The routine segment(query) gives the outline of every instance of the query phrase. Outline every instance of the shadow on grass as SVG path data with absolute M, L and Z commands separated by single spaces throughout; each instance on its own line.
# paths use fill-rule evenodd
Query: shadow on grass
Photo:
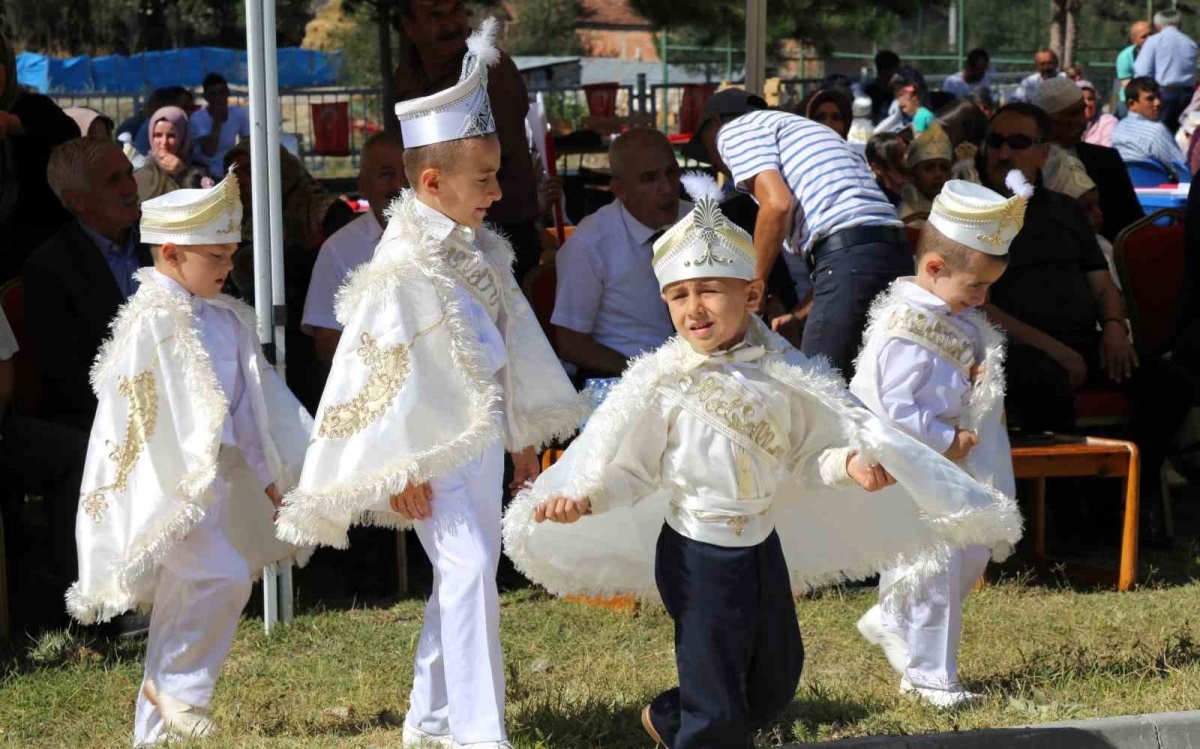
M 0 656 L 0 677 L 32 673 L 41 670 L 62 668 L 85 662 L 111 666 L 129 662 L 140 662 L 144 654 L 145 638 L 120 639 L 101 636 L 94 629 L 72 626 L 65 629 L 48 630 L 35 636 L 26 636 L 6 645 Z
M 531 696 L 517 704 L 508 721 L 511 737 L 519 745 L 525 747 L 631 748 L 648 746 L 651 742 L 641 727 L 640 714 L 643 706 L 651 698 L 622 702 L 601 698 L 568 696 L 560 691 Z
M 758 746 L 774 746 L 795 741 L 812 740 L 818 737 L 823 729 L 841 729 L 852 726 L 888 709 L 888 704 L 881 700 L 865 696 L 860 692 L 853 692 L 843 689 L 833 689 L 820 682 L 807 683 L 802 681 L 797 697 L 782 713 L 771 728 L 763 730 L 758 737 Z
M 350 738 L 381 729 L 395 731 L 398 745 L 403 728 L 404 716 L 390 710 L 385 710 L 378 713 L 367 715 L 359 715 L 351 711 L 345 714 L 324 714 L 317 720 L 309 723 L 302 728 L 300 732 L 303 736 L 314 738 Z M 296 737 L 296 726 L 281 720 L 260 725 L 258 730 L 263 736 L 273 738 Z

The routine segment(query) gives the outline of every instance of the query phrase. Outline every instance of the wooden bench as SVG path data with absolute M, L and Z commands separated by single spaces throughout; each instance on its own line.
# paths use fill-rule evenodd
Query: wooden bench
M 1046 479 L 1062 477 L 1093 477 L 1120 478 L 1124 480 L 1124 504 L 1119 566 L 1118 571 L 1081 564 L 1066 564 L 1069 573 L 1080 579 L 1110 584 L 1115 582 L 1118 590 L 1127 592 L 1137 581 L 1140 466 L 1138 448 L 1133 442 L 1092 437 L 1053 436 L 1028 440 L 1014 439 L 1012 454 L 1016 478 L 1035 480 L 1034 504 L 1031 530 L 1035 561 L 1042 568 L 1048 567 L 1045 539 L 1046 519 Z

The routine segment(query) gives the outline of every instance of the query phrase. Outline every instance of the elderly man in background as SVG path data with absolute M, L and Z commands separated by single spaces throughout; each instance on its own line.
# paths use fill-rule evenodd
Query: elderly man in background
M 1145 20 L 1138 20 L 1131 25 L 1129 35 L 1130 44 L 1121 51 L 1116 59 L 1116 73 L 1122 92 L 1129 81 L 1136 76 L 1135 67 L 1135 61 L 1144 44 L 1151 34 L 1153 30 L 1150 23 Z
M 1124 227 L 1143 217 L 1143 211 L 1121 156 L 1115 149 L 1084 142 L 1082 138 L 1087 128 L 1087 105 L 1084 92 L 1076 83 L 1064 78 L 1048 80 L 1039 88 L 1037 104 L 1049 118 L 1051 148 L 1049 158 L 1056 159 L 1056 148 L 1076 157 L 1083 163 L 1089 177 L 1097 186 L 1104 219 L 1101 235 L 1112 242 Z
M 1050 189 L 1038 188 L 1027 204 L 1024 227 L 1010 246 L 1008 270 L 992 287 L 989 302 L 983 309 L 1007 334 L 1010 346 L 1005 369 L 1008 386 L 1007 404 L 1009 416 L 1027 429 L 1070 432 L 1075 425 L 1073 393 L 1085 386 L 1118 390 L 1132 400 L 1133 413 L 1127 436 L 1140 447 L 1146 480 L 1143 484 L 1143 517 L 1147 540 L 1162 537 L 1159 471 L 1192 399 L 1191 385 L 1184 374 L 1155 357 L 1135 350 L 1126 324 L 1128 313 L 1121 292 L 1115 285 L 1086 212 L 1076 200 Z M 1001 108 L 992 120 L 980 169 L 988 187 L 1007 196 L 1006 175 L 1018 168 L 1031 183 L 1039 180 L 1049 156 L 1050 121 L 1042 110 L 1026 103 L 1014 103 Z
M 403 167 L 403 143 L 398 133 L 386 130 L 369 138 L 363 146 L 357 187 L 369 205 L 369 210 L 337 231 L 323 243 L 315 263 L 304 306 L 302 330 L 313 338 L 317 360 L 326 364 L 331 362 L 341 336 L 342 326 L 335 316 L 335 296 L 353 270 L 370 260 L 387 224 L 384 212 L 408 184 Z
M 1154 19 L 1156 33 L 1146 40 L 1134 63 L 1135 76 L 1152 78 L 1161 88 L 1162 109 L 1160 119 L 1173 134 L 1178 127 L 1180 115 L 1191 100 L 1195 81 L 1195 69 L 1197 58 L 1197 44 L 1179 29 L 1180 17 L 1179 11 L 1169 10 L 1156 13 Z M 1128 105 L 1129 94 L 1125 98 Z
M 51 188 L 74 218 L 29 257 L 22 272 L 27 330 L 36 356 L 38 379 L 44 390 L 38 409 L 41 417 L 84 430 L 90 429 L 97 403 L 89 381 L 90 369 L 102 341 L 110 334 L 109 325 L 121 304 L 136 290 L 135 271 L 151 263 L 148 251 L 138 241 L 139 200 L 132 166 L 117 143 L 95 138 L 78 138 L 52 151 L 47 172 Z
M 1018 101 L 1033 102 L 1041 85 L 1050 80 L 1061 77 L 1065 77 L 1059 69 L 1060 62 L 1057 53 L 1048 48 L 1037 51 L 1034 58 L 1036 72 L 1023 79 L 1014 94 L 1014 99 Z
M 503 197 L 489 208 L 487 220 L 500 228 L 510 238 L 516 257 L 514 273 L 518 282 L 539 262 L 541 251 L 539 227 L 538 180 L 533 167 L 525 127 L 529 107 L 526 86 L 510 56 L 502 51 L 500 61 L 488 71 L 488 92 L 501 149 L 501 164 L 498 178 Z M 443 91 L 458 81 L 470 28 L 467 6 L 463 0 L 398 0 L 399 14 L 404 35 L 411 43 L 408 54 L 402 58 L 395 72 L 395 92 L 397 103 Z
M 557 350 L 562 359 L 577 366 L 581 379 L 590 376 L 615 377 L 621 374 L 632 357 L 660 346 L 675 331 L 652 270 L 653 245 L 660 235 L 691 210 L 691 204 L 680 201 L 680 169 L 668 138 L 655 128 L 634 128 L 616 138 L 609 153 L 613 176 L 611 189 L 618 199 L 584 219 L 556 255 L 557 277 L 556 301 L 552 319 Z
M 1189 181 L 1190 174 L 1180 173 L 1178 165 L 1185 161 L 1185 157 L 1170 131 L 1163 126 L 1162 115 L 1163 106 L 1160 86 L 1153 79 L 1146 77 L 1136 77 L 1125 88 L 1125 98 L 1129 113 L 1114 129 L 1112 139 L 1113 146 L 1125 161 L 1152 160 L 1166 167 L 1182 181 Z

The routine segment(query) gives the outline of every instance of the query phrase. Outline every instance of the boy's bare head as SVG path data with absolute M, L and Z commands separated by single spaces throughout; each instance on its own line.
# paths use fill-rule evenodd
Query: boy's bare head
M 496 134 L 490 134 L 485 136 L 448 141 L 405 150 L 404 161 L 406 176 L 419 198 L 424 202 L 460 224 L 477 229 L 483 222 L 488 208 L 502 196 L 496 176 L 500 167 L 500 145 Z
M 917 247 L 916 256 L 917 285 L 934 294 L 951 307 L 952 314 L 957 314 L 969 308 L 977 307 L 985 303 L 990 286 L 1001 277 L 1008 265 L 1009 255 L 990 255 L 960 244 L 945 236 L 931 224 L 927 224 L 922 231 Z

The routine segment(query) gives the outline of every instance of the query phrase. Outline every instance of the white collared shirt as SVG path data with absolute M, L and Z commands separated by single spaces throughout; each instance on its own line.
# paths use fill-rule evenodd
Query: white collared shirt
M 305 303 L 301 329 L 311 336 L 313 328 L 318 327 L 341 331 L 343 326 L 337 321 L 335 311 L 335 296 L 351 272 L 370 260 L 384 232 L 373 211 L 369 210 L 331 235 L 322 245 L 313 269 L 311 280 Z
M 222 444 L 236 446 L 265 489 L 273 480 L 253 410 L 251 399 L 246 397 L 246 379 L 242 370 L 242 363 L 257 355 L 254 349 L 256 344 L 232 310 L 211 304 L 205 299 L 193 295 L 175 281 L 155 269 L 154 278 L 171 293 L 189 299 L 197 321 L 200 340 L 208 354 L 212 368 L 227 402 L 229 411 L 222 428 Z
M 557 284 L 555 305 L 551 323 L 590 336 L 596 341 L 628 358 L 659 347 L 675 332 L 667 308 L 662 299 L 652 264 L 653 251 L 651 239 L 659 229 L 647 227 L 636 220 L 619 201 L 614 201 L 583 220 L 556 255 Z M 678 217 L 683 219 L 691 210 L 692 204 L 681 200 Z
M 753 344 L 709 357 L 685 376 L 694 395 L 682 397 L 673 377 L 663 386 L 653 406 L 635 417 L 635 422 L 603 477 L 603 495 L 591 497 L 593 513 L 631 504 L 663 490 L 672 492 L 671 507 L 665 520 L 674 530 L 691 539 L 724 547 L 749 547 L 763 542 L 775 528 L 771 507 L 780 484 L 789 473 L 828 486 L 857 486 L 848 478 L 845 468 L 850 448 L 825 449 L 810 439 L 810 426 L 820 417 L 813 404 L 762 371 Z M 725 404 L 752 423 L 762 425 L 754 431 L 774 447 L 775 457 L 744 445 L 744 433 L 735 439 L 732 427 L 713 425 L 711 415 L 702 417 L 696 414 L 701 401 L 716 405 Z
M 880 347 L 876 386 L 885 412 L 881 416 L 939 453 L 944 453 L 952 444 L 959 419 L 965 407 L 972 384 L 955 363 L 914 342 L 899 338 L 891 338 Z M 977 328 L 962 315 L 952 315 L 948 304 L 910 279 L 898 282 L 902 299 L 911 306 L 936 312 L 939 316 L 951 319 L 957 328 L 967 334 L 974 346 L 976 362 L 981 361 L 983 352 L 982 336 Z

